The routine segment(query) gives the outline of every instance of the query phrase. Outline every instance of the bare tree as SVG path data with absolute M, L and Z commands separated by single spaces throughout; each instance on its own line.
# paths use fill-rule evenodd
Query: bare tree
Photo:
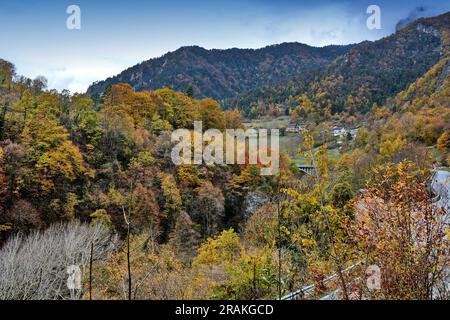
M 103 258 L 113 251 L 117 236 L 111 234 L 107 227 L 101 224 L 88 225 L 76 222 L 65 224 L 55 224 L 43 232 L 35 232 L 27 236 L 17 235 L 9 239 L 0 250 L 0 300 L 42 300 L 65 299 L 80 299 L 83 295 L 83 290 L 70 290 L 67 285 L 68 277 L 67 268 L 74 265 L 79 266 L 81 271 L 89 264 L 91 249 L 94 260 Z

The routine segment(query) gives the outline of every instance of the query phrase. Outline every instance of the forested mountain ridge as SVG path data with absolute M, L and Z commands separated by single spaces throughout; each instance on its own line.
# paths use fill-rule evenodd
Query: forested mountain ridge
M 320 67 L 331 62 L 338 56 L 346 52 L 352 46 L 330 46 L 318 48 L 298 43 L 284 43 L 259 49 L 245 49 L 209 50 L 196 46 L 183 47 L 173 52 L 168 53 L 161 57 L 149 60 L 141 63 L 124 71 L 118 75 L 92 84 L 88 90 L 88 94 L 103 93 L 108 86 L 118 83 L 128 83 L 137 91 L 158 89 L 165 87 L 184 92 L 188 87 L 192 86 L 195 97 L 211 97 L 218 100 L 233 97 L 237 94 L 270 84 L 274 84 L 288 79 L 297 74 Z
M 328 65 L 321 67 L 319 71 L 306 74 L 301 74 L 286 82 L 257 89 L 240 95 L 226 102 L 228 106 L 237 107 L 247 115 L 260 112 L 251 110 L 259 107 L 257 101 L 262 101 L 266 104 L 279 104 L 292 107 L 299 103 L 296 97 L 306 93 L 317 109 L 327 109 L 331 112 L 340 112 L 345 111 L 351 114 L 358 112 L 366 112 L 371 109 L 374 102 L 380 105 L 384 104 L 388 98 L 407 88 L 407 86 L 426 72 L 448 53 L 448 38 L 450 22 L 450 12 L 437 17 L 418 20 L 392 35 L 374 42 L 367 41 L 356 45 L 347 52 Z
M 450 132 L 450 57 L 445 57 L 425 74 L 389 101 L 386 106 L 375 108 L 372 113 L 372 118 L 374 123 L 370 131 L 378 131 L 380 135 L 382 142 L 395 141 L 400 144 L 415 143 L 419 142 L 424 145 L 431 146 L 436 145 L 441 153 L 441 159 L 443 163 L 450 164 L 450 155 L 447 150 L 449 146 L 449 141 L 448 132 Z
M 253 117 L 265 112 L 273 105 L 284 107 L 295 107 L 298 102 L 297 97 L 306 92 L 317 109 L 326 109 L 332 113 L 345 111 L 352 114 L 369 111 L 374 103 L 383 105 L 387 98 L 395 95 L 421 76 L 444 56 L 444 38 L 448 31 L 450 12 L 437 17 L 420 19 L 387 37 L 373 42 L 367 41 L 354 45 L 317 48 L 298 43 L 285 43 L 258 49 L 207 50 L 197 46 L 184 47 L 160 57 L 143 62 L 122 72 L 121 74 L 93 84 L 87 89 L 90 95 L 102 94 L 111 84 L 128 83 L 137 91 L 157 89 L 167 87 L 177 91 L 185 91 L 191 86 L 195 97 L 211 97 L 220 101 L 227 108 L 238 108 L 247 116 Z

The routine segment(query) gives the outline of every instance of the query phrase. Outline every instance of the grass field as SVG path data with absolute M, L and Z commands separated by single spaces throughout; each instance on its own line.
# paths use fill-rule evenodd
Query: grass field
M 330 149 L 328 150 L 327 151 L 327 155 L 329 159 L 338 160 L 340 159 L 342 155 L 341 154 L 337 149 Z M 306 158 L 303 156 L 301 156 L 297 155 L 297 156 L 293 158 L 294 163 L 299 164 L 306 164 Z M 314 152 L 318 151 L 318 149 L 317 147 L 314 151 Z
M 303 157 L 298 155 L 299 145 L 300 147 L 301 138 L 299 134 L 291 133 L 287 133 L 283 136 L 280 136 L 280 148 L 281 152 L 287 153 L 296 164 L 305 164 L 307 160 Z M 276 118 L 266 118 L 249 121 L 244 123 L 246 128 L 259 129 L 279 129 L 284 128 L 288 125 L 289 121 L 289 116 L 283 116 Z M 331 149 L 327 151 L 328 158 L 332 159 L 337 160 L 341 158 L 341 153 L 336 149 Z M 316 147 L 315 151 L 319 150 Z
M 428 148 L 431 152 L 431 154 L 433 161 L 440 161 L 442 157 L 441 153 L 438 150 L 435 146 L 433 146 Z
M 284 128 L 288 125 L 289 121 L 289 116 L 280 116 L 282 117 L 272 118 L 268 118 L 256 119 L 248 122 L 244 122 L 244 126 L 247 128 L 260 129 L 279 129 Z

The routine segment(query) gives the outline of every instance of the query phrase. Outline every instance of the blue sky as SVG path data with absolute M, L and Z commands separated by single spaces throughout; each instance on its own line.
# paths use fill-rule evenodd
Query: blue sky
M 18 1 L 0 0 L 0 57 L 14 63 L 19 74 L 31 77 L 42 75 L 48 78 L 50 88 L 84 92 L 90 83 L 114 75 L 127 68 L 149 58 L 156 57 L 185 45 L 198 45 L 207 48 L 257 48 L 276 43 L 296 41 L 316 46 L 353 43 L 365 40 L 375 40 L 392 33 L 398 21 L 420 6 L 425 6 L 424 15 L 434 15 L 450 11 L 450 1 L 446 0 L 336 0 L 293 1 L 289 0 L 146 0 L 109 1 L 105 0 L 24 0 Z M 382 30 L 370 30 L 366 27 L 367 7 L 372 4 L 380 6 L 382 17 Z M 81 8 L 81 30 L 70 30 L 66 29 L 67 7 L 74 4 Z

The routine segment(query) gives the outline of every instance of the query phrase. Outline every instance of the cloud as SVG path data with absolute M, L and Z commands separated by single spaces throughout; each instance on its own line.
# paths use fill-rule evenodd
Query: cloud
M 367 15 L 365 11 L 356 12 L 343 5 L 330 5 L 326 7 L 309 8 L 302 10 L 294 11 L 289 15 L 285 16 L 281 19 L 274 18 L 270 23 L 265 22 L 266 28 L 266 36 L 269 42 L 286 42 L 295 41 L 304 43 L 315 46 L 322 46 L 332 44 L 345 44 L 359 42 L 368 39 L 373 40 L 379 37 L 379 33 L 368 30 L 365 23 Z
M 418 6 L 408 14 L 408 16 L 400 20 L 396 25 L 396 31 L 398 31 L 402 29 L 407 26 L 414 21 L 420 18 L 429 16 L 433 15 L 433 14 L 429 8 L 423 5 L 419 6 Z
M 100 79 L 104 79 L 112 75 L 117 74 L 123 70 L 125 66 L 115 64 L 103 61 L 91 61 L 87 63 L 70 64 L 64 67 L 58 68 L 52 68 L 47 71 L 45 75 L 48 79 L 48 87 L 54 89 L 60 90 L 67 89 L 73 93 L 77 92 L 82 93 L 86 92 L 89 85 Z

